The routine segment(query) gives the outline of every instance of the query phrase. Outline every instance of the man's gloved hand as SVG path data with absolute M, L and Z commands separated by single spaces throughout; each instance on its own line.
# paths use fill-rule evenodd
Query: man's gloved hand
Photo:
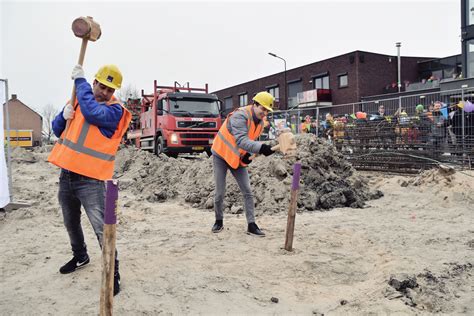
M 75 111 L 72 105 L 71 104 L 67 104 L 64 108 L 63 113 L 63 117 L 65 120 L 69 120 L 74 118 Z
M 79 78 L 85 78 L 84 70 L 83 69 L 81 65 L 78 64 L 73 68 L 71 77 L 74 81 L 75 80 Z
M 242 158 L 242 161 L 243 163 L 248 165 L 249 164 L 254 160 L 250 160 L 251 153 L 250 155 L 250 153 L 246 153 Z
M 276 152 L 272 150 L 270 145 L 264 144 L 262 144 L 260 149 L 259 153 L 264 155 L 267 156 L 271 155 Z

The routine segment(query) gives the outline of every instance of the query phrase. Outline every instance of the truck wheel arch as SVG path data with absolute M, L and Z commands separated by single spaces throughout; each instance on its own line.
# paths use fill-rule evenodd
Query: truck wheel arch
M 161 132 L 162 131 L 158 131 L 155 137 L 154 144 L 154 154 L 158 156 L 164 152 L 164 149 L 166 145 L 165 142 L 164 138 Z

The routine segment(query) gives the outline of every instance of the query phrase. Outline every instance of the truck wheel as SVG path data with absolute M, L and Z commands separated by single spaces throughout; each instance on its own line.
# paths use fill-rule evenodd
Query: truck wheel
M 163 153 L 164 149 L 164 141 L 162 136 L 158 136 L 156 139 L 154 149 L 155 156 L 156 155 L 158 156 Z

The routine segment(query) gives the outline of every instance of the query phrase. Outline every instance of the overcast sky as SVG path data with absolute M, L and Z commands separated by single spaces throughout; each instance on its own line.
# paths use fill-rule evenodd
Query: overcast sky
M 102 36 L 98 41 L 89 43 L 84 64 L 87 78 L 92 79 L 97 69 L 103 64 L 114 63 L 120 68 L 124 76 L 123 86 L 130 84 L 140 90 L 151 93 L 154 78 L 162 85 L 172 85 L 176 81 L 198 87 L 208 83 L 211 91 L 217 90 L 283 71 L 283 62 L 267 54 L 272 52 L 285 58 L 289 69 L 357 50 L 396 55 L 395 42 L 402 42 L 401 52 L 402 56 L 424 56 L 445 57 L 461 53 L 460 30 L 460 0 L 350 1 L 278 1 L 200 2 L 196 1 L 150 2 L 99 1 L 95 2 L 37 1 L 18 1 L 0 0 L 0 30 L 1 34 L 0 65 L 0 77 L 9 79 L 9 91 L 29 106 L 39 111 L 48 103 L 61 108 L 71 94 L 72 84 L 70 73 L 78 58 L 81 41 L 72 34 L 71 22 L 78 16 L 92 16 L 101 25 Z

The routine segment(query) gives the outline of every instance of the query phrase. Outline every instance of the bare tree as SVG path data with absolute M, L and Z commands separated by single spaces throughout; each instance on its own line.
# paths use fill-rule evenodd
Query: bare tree
M 54 134 L 52 128 L 52 122 L 57 114 L 59 113 L 58 109 L 51 104 L 47 104 L 47 105 L 43 107 L 41 113 L 43 117 L 43 126 L 42 135 L 45 143 L 50 143 L 52 138 Z
M 117 98 L 119 98 L 121 102 L 125 102 L 129 100 L 130 99 L 138 99 L 140 98 L 140 94 L 136 87 L 131 85 L 132 84 L 128 84 L 124 86 L 119 90 L 118 90 L 116 94 Z

